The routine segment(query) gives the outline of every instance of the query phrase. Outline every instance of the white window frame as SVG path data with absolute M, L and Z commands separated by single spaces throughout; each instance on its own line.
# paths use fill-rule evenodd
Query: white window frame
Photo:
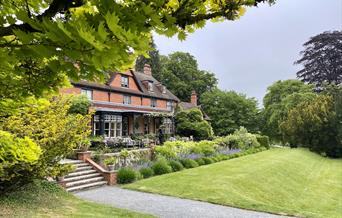
M 93 100 L 93 90 L 87 89 L 81 89 L 81 94 L 86 95 L 89 100 Z
M 131 96 L 129 95 L 123 95 L 123 104 L 131 104 Z
M 120 115 L 105 115 L 104 126 L 105 138 L 111 138 L 122 137 L 122 116 Z M 107 128 L 106 126 L 107 124 Z
M 148 91 L 153 92 L 154 91 L 153 88 L 153 82 L 149 81 L 148 84 Z
M 121 75 L 121 87 L 129 88 L 129 77 L 126 75 Z
M 164 118 L 163 121 L 163 125 L 165 129 L 164 128 L 164 133 L 167 134 L 171 134 L 172 132 L 172 120 L 169 118 Z
M 173 107 L 173 102 L 171 101 L 167 101 L 167 106 L 166 104 L 167 110 L 168 110 L 172 111 Z
M 100 122 L 99 115 L 94 115 L 93 122 L 93 134 L 94 136 L 99 135 L 101 134 L 97 134 L 95 133 L 100 131 Z M 98 125 L 96 125 L 97 123 Z M 96 127 L 98 126 L 98 128 Z

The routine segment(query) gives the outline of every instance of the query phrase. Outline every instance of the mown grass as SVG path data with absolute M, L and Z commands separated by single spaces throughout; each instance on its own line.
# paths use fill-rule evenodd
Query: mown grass
M 272 149 L 263 152 L 213 164 L 179 172 L 155 177 L 124 186 L 125 188 L 174 196 L 210 202 L 225 205 L 254 210 L 291 215 L 309 217 L 342 217 L 342 160 L 331 159 L 325 158 L 304 149 Z
M 85 201 L 77 198 L 61 189 L 57 185 L 44 181 L 36 181 L 23 187 L 22 187 L 16 191 L 5 195 L 0 195 L 0 217 L 84 217 L 101 217 L 105 218 L 110 217 L 132 217 L 130 218 L 153 217 L 147 215 L 141 214 L 94 203 Z

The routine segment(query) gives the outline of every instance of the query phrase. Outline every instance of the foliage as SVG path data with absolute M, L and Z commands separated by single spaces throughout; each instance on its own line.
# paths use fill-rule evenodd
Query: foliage
M 315 98 L 316 95 L 313 92 L 313 85 L 307 85 L 302 82 L 298 80 L 285 80 L 283 81 L 278 81 L 273 84 L 267 88 L 267 92 L 263 100 L 264 106 L 263 116 L 264 120 L 264 128 L 262 129 L 263 133 L 267 135 L 273 139 L 278 141 L 282 139 L 282 135 L 279 128 L 279 124 L 285 119 L 289 111 L 300 103 L 304 102 L 308 102 Z
M 202 1 L 198 0 L 186 1 L 171 1 L 165 0 L 137 1 L 133 0 L 119 1 L 96 0 L 90 1 L 77 0 L 73 1 L 65 0 L 52 0 L 48 1 L 38 0 L 14 1 L 1 1 L 0 22 L 0 98 L 23 97 L 30 95 L 41 95 L 47 91 L 56 91 L 67 77 L 77 81 L 81 79 L 98 80 L 107 76 L 106 70 L 119 71 L 130 67 L 138 55 L 146 55 L 146 51 L 151 49 L 149 42 L 153 31 L 169 37 L 177 34 L 179 39 L 184 40 L 187 35 L 204 26 L 207 20 L 217 21 L 222 20 L 235 20 L 242 16 L 247 7 L 255 6 L 261 2 L 274 2 L 274 0 L 234 1 L 230 2 L 222 1 Z
M 145 64 L 149 64 L 151 68 L 154 78 L 161 82 L 160 78 L 161 74 L 161 68 L 160 57 L 159 52 L 155 43 L 154 42 L 153 38 L 151 36 L 151 41 L 150 43 L 151 49 L 148 53 L 148 57 L 146 57 L 142 55 L 138 56 L 138 57 L 135 62 L 135 70 L 139 72 L 143 72 L 144 70 L 144 66 Z
M 35 177 L 55 176 L 59 172 L 53 167 L 57 167 L 60 160 L 64 158 L 76 148 L 89 143 L 88 136 L 90 133 L 89 125 L 90 119 L 90 115 L 72 114 L 68 113 L 70 106 L 70 98 L 58 96 L 49 101 L 45 99 L 38 99 L 31 102 L 18 110 L 21 112 L 16 113 L 9 117 L 3 119 L 0 123 L 0 129 L 10 132 L 16 137 L 23 138 L 28 137 L 41 148 L 43 155 L 41 155 L 37 164 L 32 173 Z
M 199 164 L 195 161 L 191 159 L 181 159 L 180 161 L 185 168 L 194 168 L 199 166 Z
M 172 172 L 172 168 L 171 167 L 165 159 L 160 159 L 156 161 L 152 166 L 153 172 L 154 170 L 155 175 L 160 175 L 170 173 Z
M 24 181 L 30 181 L 32 178 L 32 171 L 37 163 L 42 153 L 41 148 L 37 144 L 27 137 L 23 138 L 19 138 L 12 134 L 8 132 L 2 131 L 0 129 L 0 192 L 4 191 L 3 188 L 7 188 L 17 183 L 21 183 Z
M 211 126 L 208 122 L 203 119 L 203 115 L 200 109 L 194 108 L 195 109 L 186 110 L 182 110 L 177 112 L 175 117 L 176 127 L 176 133 L 182 136 L 188 136 L 186 137 L 192 136 L 197 140 L 210 139 L 213 135 L 213 131 Z
M 170 159 L 169 164 L 171 167 L 173 172 L 175 172 L 180 171 L 184 169 L 183 165 L 178 161 L 174 160 L 171 160 Z
M 248 132 L 246 128 L 242 127 L 239 128 L 241 129 L 235 130 L 234 134 L 229 135 L 226 137 L 225 138 L 225 142 L 231 150 L 232 149 L 237 149 L 237 148 L 245 150 L 249 148 L 255 147 L 259 147 L 260 145 L 257 139 L 257 136 Z
M 199 158 L 194 160 L 198 163 L 199 166 L 205 165 L 205 160 L 204 162 L 203 158 Z
M 217 86 L 217 80 L 214 74 L 210 72 L 198 69 L 198 65 L 197 61 L 194 56 L 188 53 L 180 52 L 175 52 L 166 56 L 162 56 L 160 60 L 161 64 L 161 70 L 159 74 L 154 72 L 153 71 L 153 75 L 157 78 L 159 78 L 161 82 L 167 86 L 170 91 L 174 94 L 182 101 L 189 102 L 191 95 L 192 91 L 196 91 L 199 97 L 200 102 L 201 100 L 201 95 L 205 92 L 211 90 Z
M 209 156 L 215 153 L 217 147 L 215 142 L 213 141 L 203 140 L 196 143 L 196 144 L 191 150 L 192 153 L 206 155 L 204 156 Z
M 208 157 L 204 157 L 202 158 L 203 160 L 205 165 L 214 163 L 213 159 Z
M 118 171 L 117 176 L 117 182 L 120 184 L 124 184 L 134 182 L 137 178 L 137 172 L 130 168 L 122 168 Z
M 142 176 L 144 177 L 142 178 L 148 178 L 153 176 L 154 174 L 154 172 L 152 168 L 148 167 L 144 168 L 141 168 L 139 171 Z
M 241 126 L 244 126 L 251 131 L 254 132 L 258 129 L 258 116 L 257 101 L 253 98 L 247 98 L 245 95 L 239 94 L 233 91 L 223 91 L 218 89 L 212 90 L 214 91 L 204 93 L 201 98 L 202 107 L 206 114 L 210 117 L 210 121 L 214 131 L 215 135 L 224 136 L 232 133 Z
M 255 134 L 257 140 L 259 143 L 261 147 L 270 148 L 270 143 L 269 138 L 268 136 L 256 134 L 256 136 Z
M 320 95 L 313 101 L 309 102 L 305 102 L 292 109 L 285 120 L 280 125 L 281 131 L 283 132 L 285 139 L 292 144 L 307 147 L 314 151 L 325 154 L 332 157 L 342 157 L 342 144 L 338 135 L 338 124 L 342 120 L 338 121 L 337 119 L 334 100 L 332 96 Z
M 342 50 L 342 31 L 328 31 L 310 38 L 311 39 L 304 44 L 305 49 L 301 53 L 302 57 L 294 63 L 303 65 L 303 69 L 302 69 L 297 72 L 297 77 L 301 79 L 302 81 L 314 84 L 321 89 L 324 83 L 333 84 L 337 85 L 342 83 L 342 60 L 341 56 Z
M 117 162 L 117 157 L 113 156 L 104 160 L 104 164 L 108 166 L 109 165 L 115 165 Z
M 74 114 L 80 114 L 85 115 L 89 113 L 89 107 L 91 106 L 91 102 L 88 98 L 87 96 L 83 95 L 74 95 L 76 96 L 72 96 L 71 99 L 69 111 L 69 113 Z

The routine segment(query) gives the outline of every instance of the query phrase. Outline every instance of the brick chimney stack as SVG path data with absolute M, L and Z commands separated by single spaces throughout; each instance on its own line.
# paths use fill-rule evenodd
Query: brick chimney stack
M 144 71 L 143 69 L 144 73 L 144 74 L 152 76 L 150 75 L 152 75 L 151 66 L 149 64 L 145 64 L 144 67 Z
M 196 106 L 197 106 L 197 93 L 194 91 L 192 91 L 191 98 L 191 103 Z

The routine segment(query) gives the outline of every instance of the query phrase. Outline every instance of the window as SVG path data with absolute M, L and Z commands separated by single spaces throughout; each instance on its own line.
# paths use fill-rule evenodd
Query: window
M 153 82 L 149 81 L 148 84 L 148 91 L 153 92 Z
M 131 104 L 131 96 L 127 95 L 124 95 L 123 98 L 123 104 Z
M 105 137 L 108 138 L 121 137 L 122 135 L 122 116 L 118 115 L 105 115 L 105 120 L 104 127 Z
M 167 105 L 165 106 L 167 106 L 167 110 L 168 110 L 172 111 L 173 107 L 172 101 L 167 101 Z
M 169 118 L 164 118 L 163 121 L 163 125 L 165 129 L 164 128 L 164 133 L 167 134 L 171 134 L 172 132 L 172 120 Z
M 100 135 L 100 124 L 99 115 L 95 115 L 94 117 L 93 130 L 93 135 L 96 136 Z
M 166 94 L 166 87 L 164 86 L 162 86 L 162 93 L 165 94 Z
M 157 100 L 155 98 L 151 98 L 151 105 L 149 106 L 154 107 L 158 106 L 157 105 Z
M 89 100 L 92 100 L 93 98 L 93 91 L 88 89 L 81 89 L 81 94 L 83 94 L 87 96 Z
M 121 87 L 125 87 L 128 88 L 129 86 L 129 80 L 128 76 L 122 75 L 121 76 Z

